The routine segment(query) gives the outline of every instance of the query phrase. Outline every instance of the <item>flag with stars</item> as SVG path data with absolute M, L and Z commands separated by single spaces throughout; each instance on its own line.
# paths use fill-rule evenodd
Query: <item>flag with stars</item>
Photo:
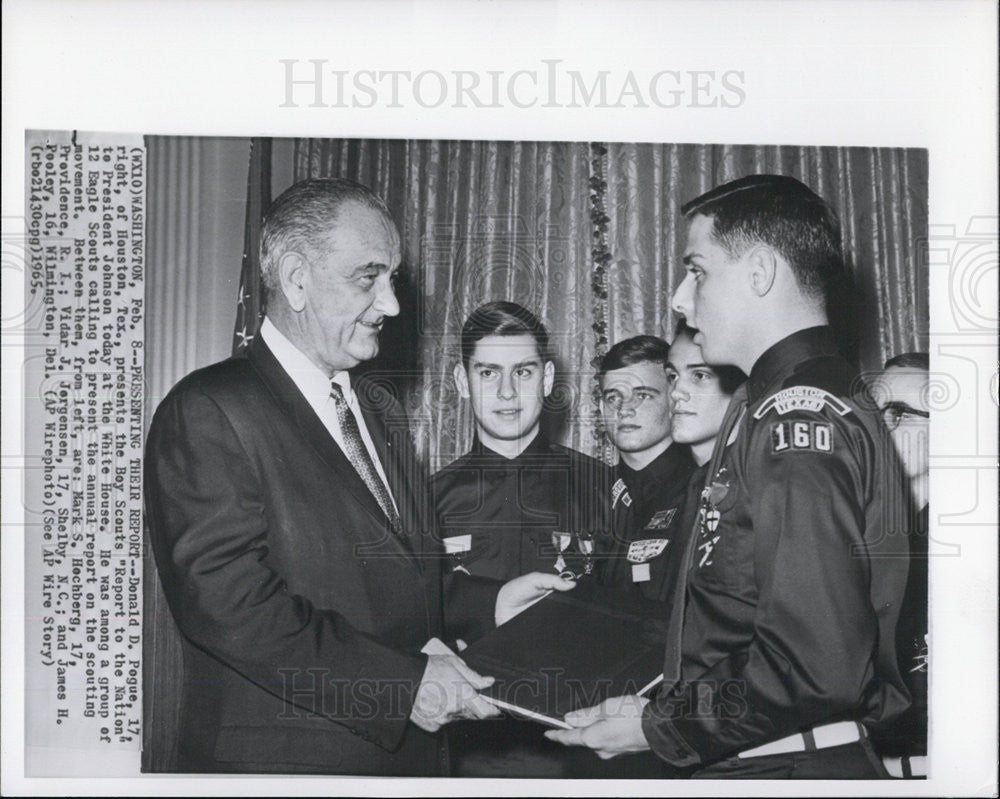
M 233 354 L 238 354 L 248 346 L 258 331 L 264 315 L 264 305 L 260 275 L 259 248 L 264 214 L 271 200 L 271 139 L 254 137 L 251 142 L 246 209 L 245 234 L 233 345 Z

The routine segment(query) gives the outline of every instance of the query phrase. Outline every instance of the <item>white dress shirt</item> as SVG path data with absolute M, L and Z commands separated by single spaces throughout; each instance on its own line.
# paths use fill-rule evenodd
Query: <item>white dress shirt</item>
M 335 402 L 331 396 L 331 380 L 339 384 L 349 408 L 356 419 L 362 440 L 387 491 L 398 513 L 398 506 L 393 496 L 380 459 L 361 412 L 356 395 L 351 386 L 349 371 L 337 372 L 331 379 L 290 341 L 266 316 L 259 333 L 270 350 L 314 410 L 341 450 L 346 453 L 343 436 L 337 415 Z

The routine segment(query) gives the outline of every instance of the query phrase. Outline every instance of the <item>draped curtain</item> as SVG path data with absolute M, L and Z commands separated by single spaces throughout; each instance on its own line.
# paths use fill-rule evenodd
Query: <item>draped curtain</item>
M 450 373 L 458 358 L 458 333 L 465 318 L 479 303 L 500 298 L 518 301 L 541 315 L 553 337 L 562 382 L 549 404 L 550 431 L 557 441 L 594 455 L 609 455 L 600 437 L 593 394 L 594 359 L 619 340 L 645 332 L 670 339 L 676 320 L 668 301 L 684 273 L 680 260 L 687 229 L 679 206 L 716 185 L 754 172 L 796 176 L 833 204 L 842 221 L 842 239 L 851 280 L 850 292 L 830 309 L 848 355 L 864 370 L 876 370 L 891 354 L 927 348 L 928 296 L 924 251 L 927 234 L 927 163 L 925 150 L 772 146 L 475 142 L 302 139 L 296 143 L 295 178 L 340 176 L 363 182 L 386 199 L 402 228 L 405 257 L 411 277 L 409 317 L 386 333 L 397 362 L 379 364 L 410 375 L 409 402 L 418 449 L 434 471 L 467 450 L 473 428 L 467 403 L 460 402 Z
M 451 373 L 459 361 L 461 325 L 479 304 L 502 299 L 518 302 L 538 314 L 548 328 L 560 378 L 546 407 L 546 431 L 563 444 L 591 452 L 596 444 L 591 389 L 591 361 L 595 355 L 594 312 L 590 288 L 589 148 L 587 144 L 381 140 L 347 141 L 302 140 L 296 149 L 296 178 L 341 176 L 365 183 L 386 199 L 400 224 L 409 282 L 401 290 L 404 313 L 383 331 L 383 354 L 374 368 L 416 378 L 407 384 L 412 427 L 418 450 L 434 470 L 466 452 L 472 439 L 472 420 L 468 405 L 460 400 Z
M 680 260 L 687 228 L 679 210 L 682 204 L 717 185 L 753 173 L 786 174 L 800 179 L 833 205 L 842 223 L 842 241 L 851 278 L 851 305 L 844 307 L 845 297 L 831 310 L 832 320 L 856 351 L 849 353 L 863 370 L 877 370 L 891 355 L 928 348 L 928 286 L 923 252 L 927 237 L 927 169 L 926 150 L 767 146 L 610 144 L 607 173 L 613 267 L 609 276 L 608 324 L 612 343 L 639 333 L 652 333 L 670 339 L 675 320 L 669 308 L 669 298 L 684 273 Z

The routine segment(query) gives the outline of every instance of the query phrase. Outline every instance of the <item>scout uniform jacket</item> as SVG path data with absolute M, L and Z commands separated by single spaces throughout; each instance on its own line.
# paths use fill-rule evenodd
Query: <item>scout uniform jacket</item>
M 580 452 L 550 442 L 539 433 L 520 455 L 510 460 L 485 446 L 476 437 L 471 451 L 435 474 L 431 482 L 433 499 L 446 551 L 452 554 L 453 565 L 475 576 L 505 581 L 532 571 L 554 572 L 559 553 L 553 540 L 553 532 L 590 534 L 596 542 L 595 559 L 606 547 L 609 516 L 610 467 Z M 579 568 L 583 558 L 574 540 L 562 559 L 575 568 Z
M 691 528 L 681 523 L 683 499 L 695 465 L 688 446 L 674 443 L 643 469 L 635 470 L 620 462 L 616 469 L 616 479 L 612 487 L 612 502 L 614 541 L 609 557 L 601 564 L 600 577 L 602 584 L 637 591 L 647 598 L 665 602 L 683 570 L 685 547 Z
M 665 689 L 644 709 L 643 730 L 654 751 L 673 765 L 686 766 L 710 762 L 821 724 L 844 720 L 877 723 L 901 713 L 910 702 L 896 663 L 896 628 L 908 570 L 904 478 L 883 423 L 852 368 L 838 355 L 828 327 L 801 330 L 774 345 L 755 363 L 746 386 L 735 395 L 709 468 L 695 532 L 689 547 L 684 616 L 667 651 Z

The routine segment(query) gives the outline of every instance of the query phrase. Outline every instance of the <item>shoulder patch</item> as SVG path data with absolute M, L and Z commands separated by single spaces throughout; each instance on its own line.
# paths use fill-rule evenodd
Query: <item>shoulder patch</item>
M 630 507 L 632 500 L 623 479 L 618 478 L 615 482 L 612 488 L 612 508 L 616 507 L 620 499 L 624 507 Z
M 822 453 L 832 453 L 834 446 L 834 437 L 832 424 L 825 422 L 813 422 L 801 420 L 785 420 L 772 423 L 770 432 L 772 453 L 777 454 L 796 451 L 810 451 Z
M 851 408 L 839 398 L 825 390 L 810 386 L 793 386 L 782 390 L 768 398 L 754 413 L 754 418 L 759 420 L 774 408 L 781 415 L 800 410 L 819 412 L 824 406 L 828 406 L 842 417 L 850 412 Z

